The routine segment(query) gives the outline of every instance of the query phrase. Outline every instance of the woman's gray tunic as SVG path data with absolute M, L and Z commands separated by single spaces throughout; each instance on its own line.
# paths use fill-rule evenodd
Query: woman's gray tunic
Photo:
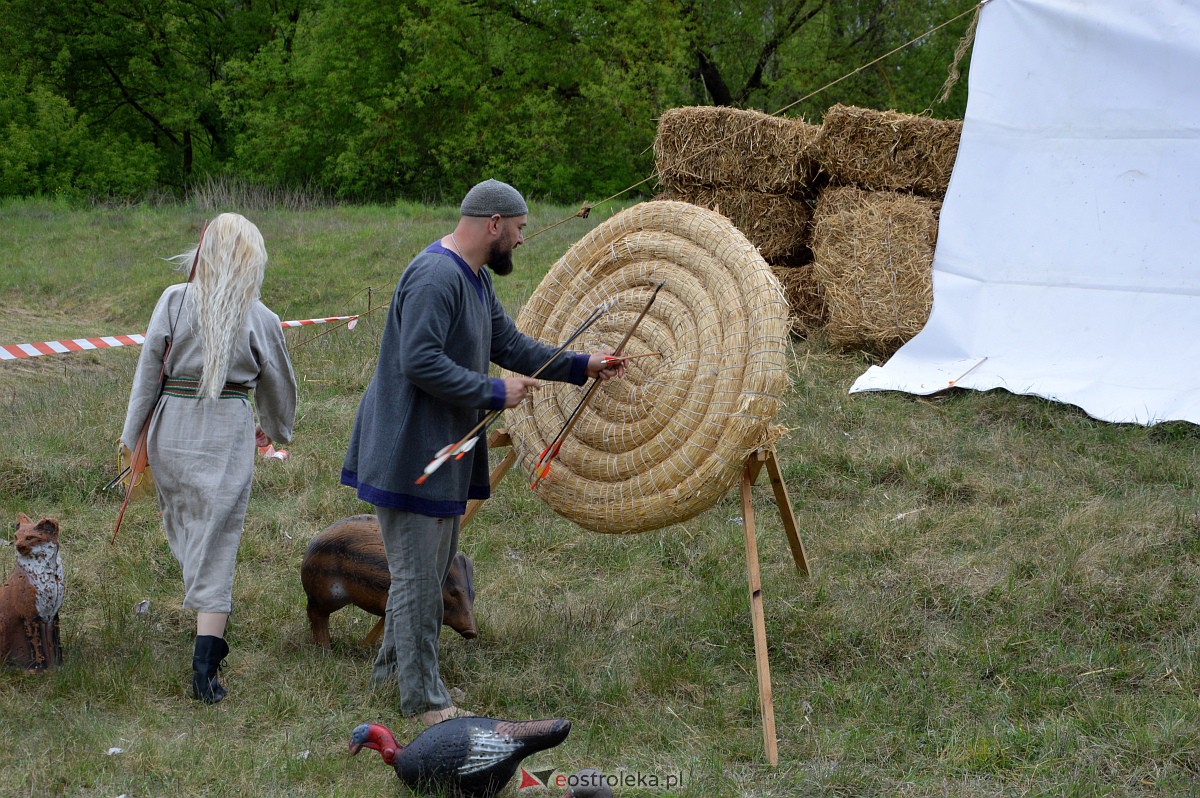
M 186 283 L 167 287 L 154 310 L 138 364 L 122 436 L 123 443 L 132 449 L 147 415 L 152 416 L 147 442 L 148 461 L 154 475 L 166 535 L 172 551 L 182 567 L 186 592 L 183 606 L 203 612 L 230 612 L 234 565 L 248 503 L 254 467 L 255 408 L 259 425 L 272 440 L 284 444 L 291 440 L 296 404 L 296 385 L 278 316 L 257 300 L 250 308 L 228 369 L 227 382 L 253 387 L 254 407 L 245 398 L 204 399 L 159 395 L 158 381 L 164 352 L 174 324 L 174 334 L 165 376 L 199 379 L 204 358 L 191 302 L 182 307 Z

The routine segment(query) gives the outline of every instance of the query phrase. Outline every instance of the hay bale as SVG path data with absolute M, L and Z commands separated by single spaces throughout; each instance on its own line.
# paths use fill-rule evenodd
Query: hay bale
M 602 383 L 535 491 L 553 510 L 588 529 L 612 534 L 646 531 L 681 522 L 713 506 L 740 479 L 748 454 L 780 436 L 772 421 L 790 384 L 787 359 L 788 335 L 787 306 L 779 283 L 753 246 L 725 217 L 690 204 L 657 201 L 638 204 L 610 218 L 578 242 L 552 267 L 518 315 L 517 325 L 544 342 L 561 342 L 596 308 L 611 302 L 609 310 L 571 348 L 589 352 L 602 343 L 614 346 L 621 341 L 660 282 L 665 284 L 627 346 L 628 354 L 661 353 L 631 361 L 625 378 Z M 587 388 L 563 383 L 547 383 L 528 401 L 504 413 L 520 472 L 531 476 L 542 451 L 555 437 Z
M 670 109 L 661 116 L 653 144 L 658 182 L 667 189 L 680 189 L 692 186 L 731 187 L 774 194 L 808 194 L 819 173 L 820 165 L 816 144 L 821 128 L 801 120 L 776 117 L 758 111 L 699 106 Z
M 821 164 L 833 183 L 857 185 L 863 189 L 909 191 L 936 198 L 944 197 L 956 157 L 962 126 L 961 120 L 941 120 L 889 111 L 879 111 L 838 104 L 830 108 L 824 116 L 817 144 Z
M 807 249 L 809 227 L 812 216 L 812 207 L 809 201 L 786 195 L 774 194 L 729 187 L 722 188 L 698 185 L 666 191 L 655 197 L 660 200 L 685 202 L 717 212 L 728 218 L 759 251 L 760 255 L 767 261 L 785 260 L 796 256 Z
M 772 271 L 780 283 L 789 305 L 789 320 L 793 334 L 802 338 L 822 328 L 826 322 L 827 314 L 823 293 L 811 263 L 799 266 L 784 266 L 772 265 Z
M 834 187 L 823 191 L 815 210 L 812 241 L 814 275 L 821 288 L 829 315 L 824 328 L 831 344 L 843 348 L 860 348 L 883 355 L 889 355 L 920 331 L 928 319 L 932 304 L 932 265 L 941 202 L 906 194 L 867 191 L 851 187 Z

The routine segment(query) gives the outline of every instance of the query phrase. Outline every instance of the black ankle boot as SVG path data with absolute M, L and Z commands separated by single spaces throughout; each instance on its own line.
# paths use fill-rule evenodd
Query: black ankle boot
M 198 635 L 195 640 L 193 663 L 192 692 L 195 699 L 210 704 L 220 702 L 227 694 L 226 688 L 219 682 L 218 672 L 222 661 L 229 652 L 228 644 L 223 638 L 206 635 Z

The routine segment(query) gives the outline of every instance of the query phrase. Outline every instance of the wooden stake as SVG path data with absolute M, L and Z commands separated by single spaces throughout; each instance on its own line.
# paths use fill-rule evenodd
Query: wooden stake
M 799 536 L 797 523 L 775 452 L 772 448 L 767 454 L 766 466 L 773 491 L 780 514 L 781 519 L 797 569 L 806 577 L 812 577 L 802 542 Z
M 487 445 L 489 450 L 505 446 L 510 447 L 505 456 L 492 471 L 490 477 L 490 489 L 494 493 L 498 484 L 515 462 L 517 457 L 515 449 L 511 448 L 511 438 L 506 428 L 501 428 L 492 431 L 489 436 Z M 470 521 L 484 501 L 483 499 L 474 499 L 469 502 L 460 522 L 460 530 Z
M 748 583 L 765 754 L 768 764 L 778 766 L 778 747 L 770 673 L 760 566 L 757 548 L 755 519 L 752 501 L 752 487 L 765 464 L 767 469 L 776 502 L 797 569 L 807 577 L 811 574 L 793 510 L 774 450 L 769 448 L 756 450 L 747 459 L 741 479 L 742 516 L 745 538 Z M 511 448 L 490 474 L 490 484 L 493 491 L 515 462 L 517 453 Z M 488 448 L 511 447 L 512 441 L 507 429 L 496 429 L 489 435 Z M 478 510 L 484 500 L 471 500 L 460 523 L 464 527 Z
M 750 603 L 759 694 L 766 759 L 773 766 L 778 764 L 777 736 L 774 715 L 761 582 L 751 491 L 753 481 L 763 462 L 752 454 L 744 469 L 741 482 L 742 515 L 744 528 Z

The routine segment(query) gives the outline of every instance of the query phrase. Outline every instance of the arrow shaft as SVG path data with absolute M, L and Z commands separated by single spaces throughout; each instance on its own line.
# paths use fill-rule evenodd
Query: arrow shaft
M 564 441 L 575 425 L 598 388 L 601 381 L 597 376 L 593 381 L 575 408 L 568 417 L 547 449 L 548 455 L 544 452 L 544 459 L 539 459 L 537 466 L 541 468 L 535 475 L 531 488 L 536 488 L 541 479 L 549 473 L 550 464 L 557 455 Z M 621 354 L 654 303 L 661 288 L 665 285 L 665 281 L 660 281 L 640 313 L 610 357 L 615 359 L 622 358 Z
M 560 356 L 566 349 L 573 342 L 588 329 L 608 310 L 610 304 L 606 302 L 597 307 L 571 335 L 555 350 L 545 362 L 529 376 L 535 379 Z M 465 454 L 464 446 L 502 414 L 503 409 L 498 409 L 490 412 L 458 441 L 449 448 L 449 455 Z M 417 484 L 423 483 L 428 476 L 445 462 L 445 457 L 439 463 L 439 458 L 435 457 L 426 468 Z

